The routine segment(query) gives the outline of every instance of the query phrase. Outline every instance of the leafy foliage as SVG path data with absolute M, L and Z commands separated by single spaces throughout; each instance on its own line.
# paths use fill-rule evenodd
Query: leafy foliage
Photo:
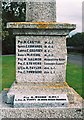
M 67 38 L 67 39 L 68 52 L 75 52 L 84 53 L 84 32 L 80 33 L 78 33 L 74 35 L 71 37 Z
M 82 33 L 78 33 L 74 35 L 71 37 L 67 38 L 67 46 L 82 47 L 84 46 L 84 32 Z
M 13 2 L 9 3 L 7 2 L 3 2 L 2 5 L 2 35 L 3 41 L 2 42 L 2 46 L 3 50 L 2 48 L 2 54 L 15 54 L 15 40 L 13 35 L 12 32 L 10 34 L 9 32 L 6 28 L 7 21 L 8 22 L 21 22 L 25 21 L 25 15 L 26 17 L 25 13 L 26 15 L 26 6 L 25 2 L 19 3 L 21 2 Z
M 23 3 L 18 2 L 20 3 L 17 2 L 13 2 L 9 3 L 3 2 L 2 5 L 2 13 L 3 23 L 6 25 L 7 22 L 22 21 L 25 21 L 26 5 L 23 1 Z

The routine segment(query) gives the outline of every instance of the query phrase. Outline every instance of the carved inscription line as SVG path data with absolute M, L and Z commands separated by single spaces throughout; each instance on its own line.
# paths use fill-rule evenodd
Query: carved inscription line
M 35 101 L 39 102 L 38 101 L 40 102 L 45 101 L 43 102 L 47 101 L 49 102 L 50 101 L 66 101 L 66 99 L 65 98 L 61 98 L 58 96 L 25 96 L 22 98 L 20 98 L 16 99 L 15 97 L 15 101 Z

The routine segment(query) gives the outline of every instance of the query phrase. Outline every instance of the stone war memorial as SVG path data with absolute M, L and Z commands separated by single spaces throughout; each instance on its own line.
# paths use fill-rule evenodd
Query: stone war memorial
M 56 21 L 56 1 L 54 0 L 26 0 L 26 22 L 11 22 L 7 23 L 7 29 L 12 30 L 16 38 L 16 79 L 9 90 L 7 91 L 6 92 L 6 100 L 4 104 L 6 104 L 6 107 L 2 107 L 1 111 L 2 117 L 3 118 L 56 118 L 82 118 L 82 98 L 77 94 L 73 88 L 69 87 L 69 86 L 66 82 L 66 74 L 67 56 L 66 37 L 70 32 L 76 28 L 76 25 L 72 24 L 64 23 L 60 23 Z

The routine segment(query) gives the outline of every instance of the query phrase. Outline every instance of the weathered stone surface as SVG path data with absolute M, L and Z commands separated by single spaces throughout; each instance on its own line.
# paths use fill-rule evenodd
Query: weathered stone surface
M 79 120 L 81 120 L 79 119 L 83 120 L 83 114 L 84 110 L 77 108 L 63 108 L 65 109 L 61 108 L 55 108 L 57 109 L 53 108 L 30 108 L 28 109 L 24 108 L 26 109 L 20 108 L 15 108 L 17 109 L 13 108 L 14 109 L 10 108 L 12 109 L 7 109 L 3 108 L 0 112 L 2 114 L 2 118 L 20 118 L 18 119 L 24 118 L 29 119 L 27 118 L 32 118 L 36 119 L 35 118 L 39 120 L 41 120 L 41 118 L 49 119 L 50 117 L 50 120 L 53 118 L 53 119 L 56 118 L 54 119 L 58 118 L 56 119 L 62 118 L 60 119 L 65 118 L 63 119 L 71 118 Z
M 27 1 L 26 6 L 26 21 L 32 21 L 30 22 L 35 21 L 37 22 L 38 21 L 46 21 L 44 22 L 49 21 L 56 21 L 56 1 L 54 0 L 30 0 L 32 1 Z
M 24 90 L 29 95 L 31 92 L 37 94 L 35 93 L 41 94 L 41 92 L 46 94 L 46 95 L 50 93 L 55 94 L 67 94 L 68 90 L 69 89 L 63 89 L 59 88 L 54 90 L 55 89 L 51 89 L 47 88 L 45 91 L 45 89 L 42 85 L 43 88 L 41 89 L 29 87 L 29 82 L 33 82 L 38 83 L 39 81 L 39 85 L 41 88 L 41 83 L 44 82 L 43 85 L 47 83 L 45 82 L 51 82 L 49 83 L 56 82 L 63 83 L 66 79 L 66 68 L 67 58 L 66 41 L 66 37 L 65 37 L 71 30 L 75 29 L 75 25 L 71 24 L 64 24 L 53 22 L 20 22 L 22 23 L 16 22 L 18 23 L 14 22 L 12 23 L 8 23 L 7 28 L 12 29 L 13 29 L 14 34 L 19 36 L 16 36 L 16 80 L 18 84 L 16 84 L 13 85 L 9 91 L 7 95 L 8 99 L 7 102 L 10 103 L 10 102 L 13 103 L 14 94 L 15 96 L 17 92 L 19 94 L 24 94 Z M 40 59 L 40 66 L 36 64 L 36 59 L 39 57 Z M 37 72 L 38 68 L 36 67 L 39 67 L 39 70 L 42 72 L 40 73 L 29 73 L 30 72 Z M 35 65 L 29 65 L 29 62 L 32 64 L 34 61 Z M 47 62 L 49 63 L 47 64 L 43 64 Z M 47 71 L 49 73 L 43 73 Z M 36 56 L 37 53 L 39 56 Z M 51 65 L 50 64 L 52 63 L 55 63 Z M 26 83 L 25 86 L 23 83 Z M 21 85 L 18 85 L 20 84 L 21 82 Z M 34 89 L 34 91 L 31 90 Z M 33 66 L 33 71 L 32 69 Z M 21 53 L 21 57 L 20 55 Z M 26 35 L 28 36 L 25 36 Z M 38 51 L 39 50 L 41 51 Z M 53 61 L 54 59 L 54 62 Z M 48 69 L 45 69 L 46 68 Z M 28 73 L 27 72 L 28 70 Z M 36 87 L 36 84 L 35 85 Z
M 52 83 L 48 82 L 50 83 L 46 82 L 45 84 L 41 82 L 42 83 L 38 83 L 34 82 L 36 83 L 17 83 L 17 84 L 15 83 L 13 84 L 9 91 L 3 91 L 2 96 L 0 93 L 0 99 L 1 97 L 0 102 L 0 106 L 2 103 L 2 107 L 8 108 L 13 105 L 13 103 L 14 101 L 12 101 L 11 96 L 17 95 L 18 94 L 27 95 L 31 95 L 32 92 L 33 95 L 40 94 L 38 93 L 43 94 L 47 94 L 45 95 L 51 94 L 55 95 L 56 94 L 67 94 L 67 95 L 69 102 L 69 106 L 67 107 L 72 108 L 80 108 L 84 107 L 82 106 L 83 104 L 83 100 L 81 96 L 80 98 L 80 95 L 75 92 L 75 90 L 71 88 L 65 83 L 54 83 L 50 82 Z M 7 93 L 7 96 L 10 100 L 11 101 L 7 103 L 12 103 L 7 105 L 5 102 L 7 102 L 6 95 Z M 73 94 L 73 99 L 72 97 Z M 5 105 L 3 104 L 5 103 Z
M 11 108 L 10 104 L 7 104 L 3 102 L 4 100 L 4 98 L 2 99 L 2 104 L 0 100 L 1 107 L 0 110 L 0 118 L 35 118 L 33 119 L 38 118 L 64 118 L 68 119 L 66 118 L 75 118 L 73 119 L 78 118 L 76 119 L 81 118 L 83 119 L 83 99 L 74 91 L 75 90 L 71 88 L 64 83 L 65 84 L 61 83 L 62 84 L 54 83 L 49 83 L 43 84 L 45 83 L 39 84 L 40 83 L 36 84 L 38 83 L 31 84 L 33 83 L 29 83 L 27 84 L 25 83 L 21 85 L 19 84 L 14 85 L 10 91 L 9 89 L 9 93 L 8 93 L 9 95 L 12 89 L 12 94 L 16 95 L 15 94 L 17 93 L 22 94 L 23 92 L 25 93 L 29 92 L 31 96 L 32 90 L 33 90 L 34 93 L 35 89 L 39 92 L 43 91 L 43 88 L 47 90 L 49 90 L 53 89 L 52 93 L 54 92 L 63 94 L 64 93 L 66 93 L 70 95 L 70 89 L 74 96 L 74 103 L 71 104 L 69 99 L 69 106 L 66 108 L 54 108 L 56 107 L 49 108 L 43 107 L 45 108 L 34 108 L 36 107 L 32 108 Z M 29 88 L 30 90 L 30 92 L 26 91 Z M 25 90 L 24 91 L 21 89 L 25 88 L 27 89 L 23 89 Z M 2 98 L 1 95 L 0 93 L 0 98 Z M 31 85 L 32 87 L 32 89 L 30 89 Z M 67 91 L 68 92 L 63 92 L 63 91 Z M 68 91 L 67 89 L 68 87 Z M 60 89 L 60 93 L 59 91 Z M 49 94 L 49 91 L 48 92 Z
M 23 35 L 21 36 L 28 35 L 45 35 L 56 36 L 54 35 L 61 36 L 67 36 L 70 30 L 65 30 L 67 29 L 63 30 L 59 30 L 59 31 L 56 29 L 51 29 L 53 30 L 47 29 L 13 29 L 13 35 L 18 35 L 16 36 Z
M 26 29 L 24 28 L 29 29 L 47 29 L 50 30 L 48 29 L 52 30 L 54 29 L 61 30 L 70 30 L 70 31 L 75 29 L 76 27 L 76 25 L 74 24 L 63 23 L 55 22 L 11 22 L 7 23 L 7 28 L 16 29 L 14 28 L 22 29 L 20 28 L 24 29 L 22 28 Z M 51 30 L 51 32 L 52 32 L 52 31 Z M 68 32 L 68 34 L 69 34 L 69 33 Z
M 66 41 L 66 39 L 67 38 L 58 36 L 59 37 L 51 36 L 17 36 L 16 39 L 16 78 L 17 82 L 64 82 L 66 78 L 65 77 L 67 58 Z
M 67 108 L 54 108 L 56 107 L 49 108 L 43 107 L 45 108 L 23 108 L 25 109 L 21 108 L 10 108 L 10 104 L 7 104 L 3 102 L 1 103 L 1 101 L 0 99 L 0 103 L 1 105 L 2 103 L 2 105 L 0 109 L 0 118 L 35 118 L 33 119 L 37 118 L 41 119 L 39 118 L 66 118 L 64 119 L 70 118 L 74 118 L 72 119 L 78 118 L 76 119 L 82 118 L 83 120 L 83 111 L 84 113 L 83 106 L 83 99 L 72 89 L 70 90 L 73 92 L 74 96 L 74 103 L 71 104 L 71 102 Z M 53 87 L 53 84 L 55 83 L 53 83 L 51 87 Z M 1 99 L 1 94 L 0 93 L 0 97 Z M 59 84 L 59 88 L 61 87 Z M 32 86 L 35 87 L 35 86 L 36 85 Z M 39 88 L 39 83 L 38 86 Z
M 64 36 L 68 35 L 70 31 L 75 29 L 76 27 L 76 25 L 72 24 L 63 23 L 49 22 L 10 22 L 7 24 L 7 28 L 12 29 L 13 30 L 13 34 L 15 35 L 19 35 L 17 36 L 22 35 L 49 35 L 47 36 L 52 35 L 57 36 L 55 35 L 59 36 L 57 35 Z
M 18 32 L 18 35 L 29 35 L 27 36 L 17 36 L 16 39 L 16 72 L 16 78 L 17 82 L 31 82 L 29 81 L 38 82 L 54 81 L 57 82 L 64 82 L 66 78 L 65 79 L 66 71 L 67 56 L 66 43 L 66 39 L 65 37 L 61 37 L 61 35 L 64 36 L 68 34 L 72 29 L 75 29 L 75 25 L 71 24 L 67 24 L 63 23 L 64 24 L 53 22 L 16 22 L 12 22 L 7 24 L 7 28 L 13 28 L 14 31 L 13 31 L 16 36 Z M 27 66 L 29 66 L 29 62 L 31 62 L 33 63 L 35 58 L 37 58 L 39 57 L 41 65 L 40 64 L 41 69 L 39 69 L 40 71 L 40 73 L 27 73 L 30 72 L 39 72 L 35 70 L 37 68 L 31 69 Z M 35 53 L 35 54 L 39 53 L 40 57 L 38 56 L 30 55 Z M 33 41 L 36 41 L 40 43 L 28 43 Z M 36 48 L 35 47 L 36 46 L 38 46 L 39 44 L 41 48 Z M 33 67 L 40 66 L 36 64 L 36 65 L 30 66 Z M 41 52 L 35 51 L 41 49 Z M 45 66 L 45 62 L 48 62 L 48 64 L 46 65 Z M 33 49 L 32 47 L 28 47 L 33 45 L 34 47 Z M 32 56 L 32 60 L 33 61 L 29 60 Z M 48 65 L 49 64 L 53 63 L 52 64 L 54 65 Z M 47 70 L 47 72 L 45 68 L 49 68 Z M 22 56 L 22 57 L 20 56 L 21 54 Z M 33 51 L 30 50 L 32 49 Z M 52 54 L 53 56 L 50 55 Z M 25 61 L 23 60 L 26 59 Z M 26 65 L 21 65 L 24 64 Z M 25 40 L 25 44 L 24 42 Z M 54 59 L 54 63 L 53 61 Z M 26 68 L 26 72 L 25 70 Z M 38 78 L 39 76 L 39 80 Z M 39 36 L 40 35 L 42 36 Z M 54 48 L 51 48 L 52 47 Z M 28 70 L 29 69 L 31 70 Z
M 24 93 L 27 97 L 27 95 L 31 95 L 32 92 L 32 95 L 41 95 L 42 94 L 43 95 L 44 94 L 48 96 L 50 94 L 56 95 L 57 94 L 67 94 L 69 97 L 69 103 L 71 101 L 70 98 L 71 95 L 69 94 L 73 94 L 72 93 L 68 85 L 64 82 L 58 82 L 60 83 L 56 82 L 58 83 L 54 82 L 26 82 L 22 83 L 14 83 L 10 89 L 7 94 L 8 100 L 7 98 L 7 103 L 12 103 L 13 105 L 14 96 L 18 94 L 19 95 L 20 94 L 24 95 Z

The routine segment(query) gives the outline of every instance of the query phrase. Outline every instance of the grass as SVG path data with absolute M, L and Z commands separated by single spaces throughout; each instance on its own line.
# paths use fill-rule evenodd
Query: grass
M 67 66 L 66 76 L 67 82 L 69 85 L 70 86 L 73 88 L 84 98 L 83 89 L 83 84 L 84 86 L 83 79 L 83 74 L 84 68 L 81 67 L 75 64 L 68 63 Z
M 15 56 L 3 56 L 2 59 L 2 89 L 5 88 L 10 88 L 11 84 L 15 81 Z
M 16 77 L 15 79 L 15 56 L 3 56 L 2 59 L 2 89 L 5 88 L 10 88 L 11 84 L 15 81 Z M 82 78 L 82 68 L 74 64 L 68 63 L 67 67 L 66 76 L 67 81 L 70 86 L 73 87 L 84 99 L 84 95 L 81 93 L 83 93 L 82 90 L 83 83 Z M 1 58 L 0 56 L 0 60 L 1 62 Z M 1 83 L 1 78 L 0 81 Z

